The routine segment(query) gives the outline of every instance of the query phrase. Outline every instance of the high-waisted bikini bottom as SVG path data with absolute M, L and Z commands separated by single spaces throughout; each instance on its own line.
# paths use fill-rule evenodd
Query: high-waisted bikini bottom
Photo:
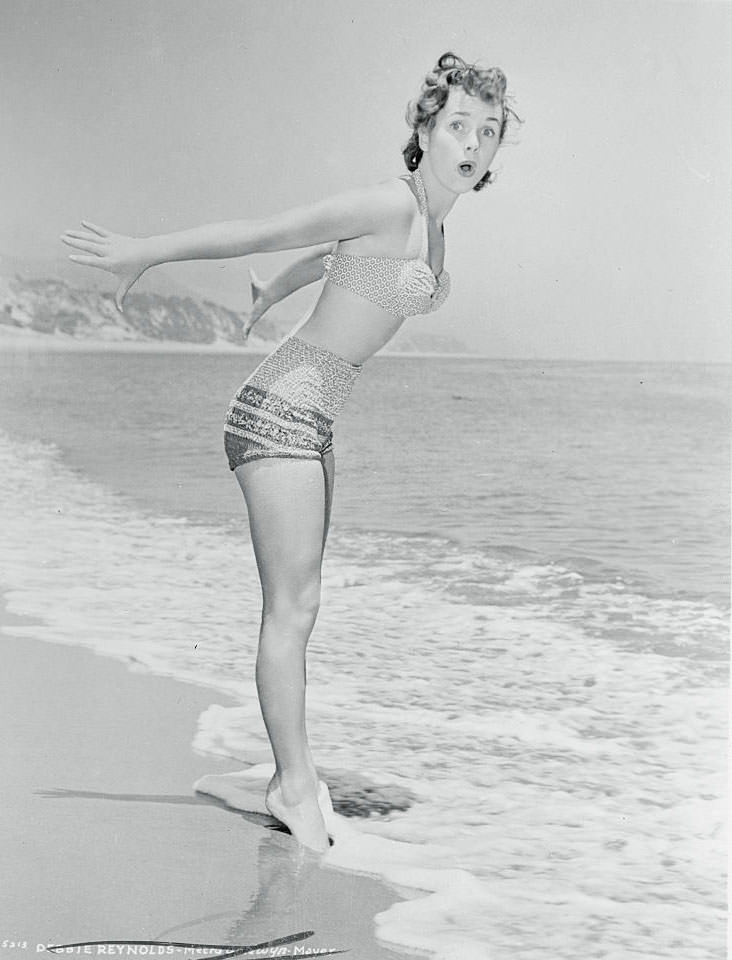
M 262 361 L 242 385 L 229 406 L 225 427 L 225 449 L 231 470 L 242 464 L 259 458 L 276 457 L 303 459 L 319 459 L 332 448 L 332 427 L 335 417 L 350 394 L 353 384 L 363 368 L 326 349 L 309 343 L 296 336 L 290 336 Z

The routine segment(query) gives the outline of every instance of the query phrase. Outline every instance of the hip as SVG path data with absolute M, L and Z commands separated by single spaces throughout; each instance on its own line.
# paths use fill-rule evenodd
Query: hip
M 302 458 L 321 457 L 331 447 L 333 421 L 349 396 L 362 367 L 324 348 L 312 344 L 298 337 L 290 336 L 261 362 L 244 382 L 230 403 L 225 424 L 225 445 L 231 469 L 251 459 L 274 456 Z
M 254 391 L 262 391 L 290 402 L 312 408 L 327 417 L 334 418 L 349 395 L 363 368 L 361 364 L 355 364 L 336 353 L 296 336 L 289 336 L 262 361 L 242 384 L 242 389 L 247 387 Z

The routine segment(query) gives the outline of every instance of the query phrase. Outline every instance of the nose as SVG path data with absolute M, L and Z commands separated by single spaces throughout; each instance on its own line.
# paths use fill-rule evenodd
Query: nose
M 477 134 L 475 130 L 466 137 L 464 143 L 464 147 L 466 151 L 474 152 L 479 149 L 479 142 Z

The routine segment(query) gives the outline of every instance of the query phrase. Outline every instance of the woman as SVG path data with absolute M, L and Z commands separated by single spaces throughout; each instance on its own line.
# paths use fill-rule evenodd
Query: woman
M 233 399 L 226 418 L 225 449 L 246 502 L 263 597 L 256 677 L 262 713 L 275 757 L 275 773 L 266 790 L 266 808 L 287 826 L 301 844 L 321 853 L 329 844 L 324 818 L 331 809 L 327 789 L 318 776 L 308 743 L 305 720 L 306 648 L 319 608 L 321 567 L 330 518 L 334 473 L 331 426 L 366 361 L 390 339 L 407 316 L 432 311 L 443 303 L 450 289 L 444 266 L 444 220 L 459 196 L 484 186 L 511 113 L 506 101 L 506 80 L 500 69 L 479 70 L 449 52 L 441 57 L 406 114 L 413 133 L 403 153 L 409 175 L 260 220 L 217 223 L 157 237 L 127 238 L 82 220 L 84 231 L 68 231 L 61 239 L 80 252 L 69 259 L 115 273 L 120 280 L 115 299 L 120 311 L 125 294 L 144 271 L 153 265 L 182 260 L 237 257 L 263 252 L 311 246 L 311 254 L 288 269 L 265 289 L 255 286 L 254 320 L 275 300 L 321 276 L 325 259 L 326 283 L 308 320 L 256 368 Z

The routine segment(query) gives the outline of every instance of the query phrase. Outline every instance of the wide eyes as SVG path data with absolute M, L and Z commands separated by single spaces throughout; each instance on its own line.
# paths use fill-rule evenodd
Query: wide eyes
M 449 122 L 449 128 L 457 132 L 464 130 L 464 125 L 462 121 L 458 119 L 455 119 Z M 489 126 L 485 126 L 481 131 L 483 135 L 489 138 L 495 137 L 496 133 L 495 129 Z

